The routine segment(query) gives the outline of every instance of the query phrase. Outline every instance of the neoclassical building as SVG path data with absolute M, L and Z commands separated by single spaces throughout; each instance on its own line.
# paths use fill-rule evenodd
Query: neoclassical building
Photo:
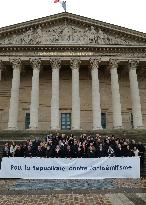
M 88 130 L 111 129 L 132 129 L 142 129 L 146 128 L 146 34 L 84 17 L 65 12 L 51 16 L 39 19 L 6 27 L 0 29 L 0 130 L 23 130 L 27 129 L 36 130 Z

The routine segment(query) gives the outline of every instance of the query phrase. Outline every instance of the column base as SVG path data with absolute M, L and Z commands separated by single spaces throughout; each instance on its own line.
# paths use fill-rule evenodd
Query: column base
M 38 130 L 38 127 L 31 127 L 27 130 Z
M 77 127 L 76 128 L 72 127 L 71 130 L 81 130 L 81 128 Z
M 15 127 L 9 127 L 6 129 L 12 131 L 10 130 L 14 131 L 17 131 L 19 129 Z
M 52 127 L 51 130 L 53 131 L 57 131 L 61 129 L 58 127 Z
M 144 129 L 144 126 L 136 126 L 138 127 L 134 127 L 134 129 Z
M 93 127 L 92 131 L 93 130 L 95 131 L 98 130 L 103 130 L 103 128 L 101 127 Z
M 121 126 L 117 126 L 113 127 L 113 129 L 123 129 L 123 127 Z

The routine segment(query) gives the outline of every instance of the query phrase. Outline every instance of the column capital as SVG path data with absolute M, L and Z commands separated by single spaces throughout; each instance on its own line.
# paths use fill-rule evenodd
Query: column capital
M 21 69 L 21 63 L 22 65 L 21 60 L 20 58 L 16 59 L 10 59 L 10 63 L 12 64 L 13 71 L 15 69 Z
M 90 68 L 93 69 L 98 69 L 100 62 L 101 62 L 101 58 L 90 58 Z
M 61 67 L 61 60 L 58 58 L 51 58 L 50 61 L 52 69 L 58 69 L 58 71 Z
M 40 58 L 32 59 L 34 58 L 30 59 L 30 63 L 31 63 L 34 70 L 40 70 L 41 63 L 41 59 Z
M 139 60 L 130 60 L 128 61 L 129 65 L 129 70 L 136 70 L 139 63 Z
M 81 62 L 79 58 L 73 58 L 70 60 L 71 68 L 72 70 L 77 69 L 79 69 L 79 66 Z
M 118 60 L 116 59 L 109 59 L 109 68 L 112 69 L 117 69 L 118 67 Z

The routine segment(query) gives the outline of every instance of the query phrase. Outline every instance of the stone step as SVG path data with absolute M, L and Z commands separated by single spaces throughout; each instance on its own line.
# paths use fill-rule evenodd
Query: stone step
M 42 131 L 40 130 L 34 131 L 30 130 L 26 130 L 12 131 L 6 130 L 2 131 L 1 129 L 0 134 L 0 141 L 2 140 L 6 141 L 8 140 L 10 141 L 15 140 L 19 140 L 19 139 L 23 140 L 30 139 L 34 139 L 34 136 L 38 136 L 39 138 L 44 139 L 48 133 L 57 133 L 50 130 L 46 130 Z M 146 130 L 137 130 L 132 129 L 126 130 L 122 129 L 116 130 L 118 129 L 112 130 L 114 129 L 108 129 L 104 130 L 99 130 L 98 133 L 102 135 L 102 136 L 109 135 L 111 136 L 113 134 L 116 136 L 123 137 L 123 136 L 130 139 L 135 139 L 137 142 L 140 141 L 144 143 L 146 142 Z M 98 131 L 84 130 L 80 131 L 82 130 L 70 131 L 72 130 L 66 131 L 61 131 L 60 129 L 59 133 L 64 133 L 68 135 L 73 134 L 78 137 L 80 135 L 86 133 L 90 135 L 95 135 L 97 132 Z

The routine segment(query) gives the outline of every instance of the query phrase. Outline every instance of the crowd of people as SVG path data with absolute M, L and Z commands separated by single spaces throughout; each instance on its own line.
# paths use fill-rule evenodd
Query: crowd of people
M 141 167 L 144 163 L 144 155 L 145 149 L 144 145 L 140 142 L 136 143 L 135 140 L 130 140 L 124 137 L 120 138 L 113 135 L 111 136 L 100 136 L 99 134 L 91 135 L 83 134 L 77 137 L 72 134 L 68 135 L 62 134 L 56 133 L 58 134 L 51 134 L 47 135 L 46 139 L 42 141 L 38 138 L 36 138 L 32 141 L 33 140 L 28 140 L 22 143 L 16 144 L 13 142 L 5 144 L 3 150 L 3 157 L 35 157 L 58 158 L 87 158 L 110 157 L 129 157 L 140 156 L 141 160 Z

